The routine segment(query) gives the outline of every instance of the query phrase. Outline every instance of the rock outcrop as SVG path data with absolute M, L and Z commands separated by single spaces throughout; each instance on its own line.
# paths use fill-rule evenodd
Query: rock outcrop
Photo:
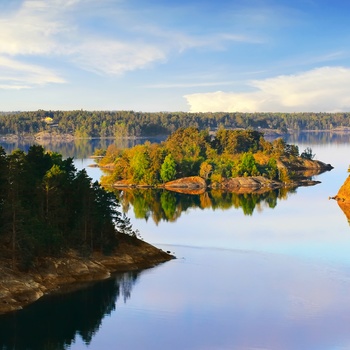
M 186 177 L 165 183 L 164 187 L 167 189 L 193 189 L 191 190 L 205 188 L 207 187 L 206 182 L 204 179 L 198 176 L 192 176 L 190 177 Z
M 95 253 L 88 258 L 83 258 L 75 251 L 69 251 L 63 256 L 58 258 L 50 257 L 42 259 L 37 263 L 36 267 L 27 272 L 13 271 L 6 262 L 0 260 L 0 314 L 17 310 L 37 300 L 45 294 L 56 292 L 64 292 L 80 288 L 91 282 L 108 278 L 115 272 L 119 272 L 149 268 L 166 261 L 173 259 L 173 256 L 145 242 L 132 238 L 127 237 L 126 239 L 122 239 L 119 244 L 118 249 L 114 255 L 106 256 L 100 253 Z
M 337 200 L 337 202 L 339 206 L 344 213 L 347 218 L 347 219 L 350 224 L 350 177 L 349 175 L 343 184 L 340 188 L 336 196 L 335 196 L 331 198 Z
M 304 159 L 300 157 L 293 160 L 294 162 L 278 160 L 277 165 L 279 170 L 286 169 L 287 172 L 292 172 L 299 175 L 294 180 L 287 183 L 275 180 L 271 180 L 263 176 L 257 176 L 226 178 L 222 182 L 209 184 L 204 179 L 199 176 L 194 176 L 186 177 L 171 181 L 161 185 L 139 185 L 133 184 L 128 180 L 120 180 L 112 184 L 112 187 L 117 188 L 164 188 L 171 191 L 180 193 L 197 195 L 205 192 L 207 187 L 240 193 L 255 192 L 259 191 L 261 192 L 268 191 L 272 189 L 285 187 L 292 188 L 300 186 L 311 186 L 320 183 L 319 181 L 310 180 L 311 177 L 334 168 L 332 166 L 317 160 Z
M 286 166 L 288 169 L 298 171 L 313 170 L 317 170 L 317 172 L 321 172 L 328 171 L 333 169 L 333 166 L 317 160 L 306 159 L 300 157 L 296 159 L 291 163 L 287 163 L 283 162 L 283 166 Z M 278 166 L 280 167 L 281 163 L 282 162 L 278 162 Z
M 349 202 L 350 204 L 350 177 L 349 175 L 343 184 L 340 188 L 336 196 L 335 197 L 338 201 L 345 202 Z
M 220 189 L 230 190 L 245 189 L 249 189 L 253 190 L 265 188 L 268 190 L 271 189 L 281 187 L 281 183 L 273 180 L 271 180 L 262 176 L 257 176 L 253 177 L 238 177 L 234 178 L 226 179 L 220 184 Z

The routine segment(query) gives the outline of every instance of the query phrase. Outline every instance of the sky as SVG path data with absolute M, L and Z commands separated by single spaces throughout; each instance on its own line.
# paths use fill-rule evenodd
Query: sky
M 349 22 L 350 2 L 345 0 L 123 0 L 0 0 L 0 111 L 59 110 L 131 110 L 145 112 L 327 112 L 350 111 L 350 27 Z

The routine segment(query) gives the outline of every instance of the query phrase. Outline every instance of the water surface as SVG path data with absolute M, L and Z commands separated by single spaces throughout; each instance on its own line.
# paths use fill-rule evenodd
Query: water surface
M 261 200 L 248 214 L 242 206 L 210 207 L 183 204 L 175 220 L 166 219 L 154 220 L 152 211 L 129 204 L 128 212 L 134 227 L 140 230 L 143 239 L 161 248 L 176 253 L 177 259 L 148 270 L 122 275 L 67 296 L 54 296 L 41 300 L 22 311 L 0 318 L 0 349 L 214 349 L 329 350 L 350 348 L 350 230 L 347 219 L 336 203 L 327 197 L 335 195 L 347 176 L 350 150 L 349 135 L 336 138 L 321 134 L 322 138 L 308 135 L 297 141 L 301 152 L 310 146 L 318 159 L 334 165 L 334 169 L 315 178 L 323 183 L 312 187 L 301 187 L 281 198 L 275 197 L 274 204 Z M 91 160 L 83 158 L 76 163 L 79 168 L 87 165 Z M 98 169 L 87 168 L 91 177 L 100 176 Z M 148 215 L 140 215 L 148 210 Z

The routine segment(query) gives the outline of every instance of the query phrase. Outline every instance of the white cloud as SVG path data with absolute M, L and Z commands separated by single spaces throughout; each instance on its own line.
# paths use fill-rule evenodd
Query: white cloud
M 47 2 L 39 0 L 37 1 L 28 1 L 23 2 L 20 8 L 15 12 L 10 14 L 4 13 L 0 15 L 0 24 L 1 28 L 0 35 L 0 54 L 17 55 L 45 55 L 60 52 L 60 45 L 54 36 L 60 33 L 68 31 L 66 24 L 60 16 L 64 8 L 59 1 L 52 0 Z
M 163 51 L 155 46 L 142 43 L 126 43 L 121 41 L 111 40 L 103 40 L 96 38 L 85 42 L 76 47 L 75 52 L 72 56 L 72 60 L 81 67 L 92 72 L 110 74 L 121 74 L 125 72 L 146 67 L 155 61 L 164 60 L 166 55 Z
M 31 86 L 25 85 L 10 85 L 0 84 L 0 90 L 18 90 L 27 89 L 31 88 Z
M 28 88 L 39 85 L 42 85 L 50 83 L 64 83 L 65 81 L 55 73 L 51 70 L 35 65 L 23 63 L 7 57 L 0 56 L 0 89 L 21 89 Z
M 244 93 L 228 93 L 220 91 L 208 93 L 202 93 L 186 95 L 184 96 L 190 107 L 190 112 L 205 112 L 209 111 L 216 112 L 220 111 L 231 112 L 241 111 L 242 112 L 288 112 L 327 111 L 331 112 L 338 111 L 350 111 L 350 69 L 342 67 L 322 67 L 298 74 L 286 76 L 286 75 L 276 77 L 263 80 L 254 80 L 248 83 L 256 91 Z
M 15 61 L 4 62 L 5 57 L 19 57 L 22 62 L 29 57 L 34 57 L 31 62 L 40 57 L 42 65 L 51 65 L 50 59 L 57 58 L 68 64 L 72 64 L 81 69 L 97 73 L 110 74 L 119 74 L 132 70 L 145 68 L 153 62 L 165 60 L 166 54 L 161 45 L 153 45 L 138 41 L 134 36 L 129 39 L 120 40 L 116 37 L 104 38 L 104 34 L 87 29 L 81 21 L 85 15 L 89 18 L 92 14 L 95 4 L 89 0 L 82 2 L 78 0 L 27 0 L 15 11 L 0 14 L 0 55 L 2 55 L 2 64 L 13 72 L 17 69 L 16 76 L 23 82 L 33 77 L 37 80 L 51 82 L 62 82 L 64 81 L 53 74 L 48 74 L 47 68 L 40 68 L 41 72 L 38 74 L 39 67 L 33 68 L 33 75 L 29 74 L 30 70 L 25 68 Z M 17 78 L 9 78 L 9 84 L 2 84 L 3 88 L 11 86 L 11 81 L 15 82 Z M 32 86 L 37 83 L 32 80 L 28 80 L 25 86 Z

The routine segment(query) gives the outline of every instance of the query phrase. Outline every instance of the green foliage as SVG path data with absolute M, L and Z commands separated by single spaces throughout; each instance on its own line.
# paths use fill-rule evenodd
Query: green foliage
M 272 180 L 277 179 L 278 179 L 278 173 L 277 162 L 275 158 L 270 158 L 267 165 L 264 170 L 267 175 L 268 178 Z
M 257 131 L 251 130 L 229 130 L 220 128 L 217 133 L 213 143 L 214 148 L 221 154 L 225 152 L 232 154 L 236 153 L 255 152 L 260 149 L 260 140 L 263 134 Z
M 236 164 L 233 170 L 232 171 L 232 177 L 243 176 L 247 177 L 248 176 L 256 176 L 260 175 L 260 173 L 258 169 L 258 166 L 252 153 L 248 152 L 250 153 L 244 153 Z
M 128 219 L 120 214 L 116 197 L 111 193 L 105 191 L 98 182 L 92 183 L 85 170 L 77 172 L 73 165 L 72 159 L 63 160 L 60 154 L 47 152 L 40 146 L 31 146 L 27 154 L 18 150 L 7 156 L 0 146 L 0 237 L 1 243 L 7 245 L 12 255 L 13 264 L 27 269 L 37 256 L 57 254 L 68 248 L 76 248 L 84 254 L 88 254 L 94 250 L 99 250 L 105 252 L 111 251 L 118 244 L 118 233 L 130 232 Z
M 161 206 L 163 210 L 166 219 L 172 221 L 174 218 L 176 211 L 176 198 L 175 194 L 169 191 L 163 191 L 160 198 L 161 202 Z
M 310 160 L 314 159 L 315 155 L 314 153 L 313 155 L 312 149 L 309 147 L 308 147 L 302 152 L 301 156 L 302 158 Z
M 128 183 L 140 185 L 154 185 L 189 176 L 199 176 L 214 183 L 219 183 L 224 178 L 240 176 L 257 176 L 262 175 L 271 179 L 279 179 L 277 160 L 282 159 L 290 163 L 299 156 L 299 150 L 297 146 L 288 144 L 281 138 L 271 142 L 264 139 L 262 133 L 251 130 L 226 130 L 221 128 L 215 136 L 210 137 L 207 131 L 202 131 L 192 127 L 179 129 L 167 138 L 162 144 L 151 144 L 147 141 L 144 145 L 140 145 L 127 149 L 119 149 L 114 145 L 109 146 L 105 157 L 101 159 L 100 164 L 114 164 L 114 169 L 111 175 L 103 177 L 102 182 L 107 185 L 123 179 Z M 291 175 L 287 173 L 283 178 Z
M 185 159 L 197 159 L 201 157 L 204 158 L 209 149 L 211 148 L 209 135 L 207 131 L 199 131 L 199 129 L 192 127 L 186 128 L 181 128 L 177 130 L 172 134 L 168 138 L 164 144 L 164 147 L 167 153 L 167 154 L 171 153 L 176 162 L 180 165 L 181 161 Z
M 168 135 L 181 128 L 193 127 L 202 130 L 217 130 L 221 127 L 228 129 L 246 129 L 251 128 L 256 130 L 269 129 L 277 130 L 283 133 L 290 131 L 309 130 L 332 130 L 339 128 L 350 127 L 350 113 L 242 113 L 238 112 L 232 113 L 191 113 L 179 112 L 167 113 L 163 112 L 151 113 L 143 113 L 132 111 L 85 111 L 81 110 L 65 111 L 49 111 L 39 110 L 30 112 L 22 112 L 0 113 L 0 134 L 33 134 L 41 132 L 51 132 L 63 134 L 69 133 L 78 137 L 132 137 L 162 135 Z M 242 152 L 255 151 L 243 147 Z
M 136 146 L 135 152 L 133 156 L 130 160 L 130 163 L 131 171 L 133 175 L 132 179 L 134 183 L 140 183 L 144 182 L 148 184 L 149 180 L 146 176 L 147 173 L 150 166 L 150 161 L 149 156 L 146 149 L 145 150 L 143 146 Z
M 176 163 L 172 155 L 173 154 L 168 154 L 165 158 L 163 163 L 161 167 L 161 170 L 160 175 L 163 182 L 167 182 L 172 180 L 175 179 L 176 171 Z

